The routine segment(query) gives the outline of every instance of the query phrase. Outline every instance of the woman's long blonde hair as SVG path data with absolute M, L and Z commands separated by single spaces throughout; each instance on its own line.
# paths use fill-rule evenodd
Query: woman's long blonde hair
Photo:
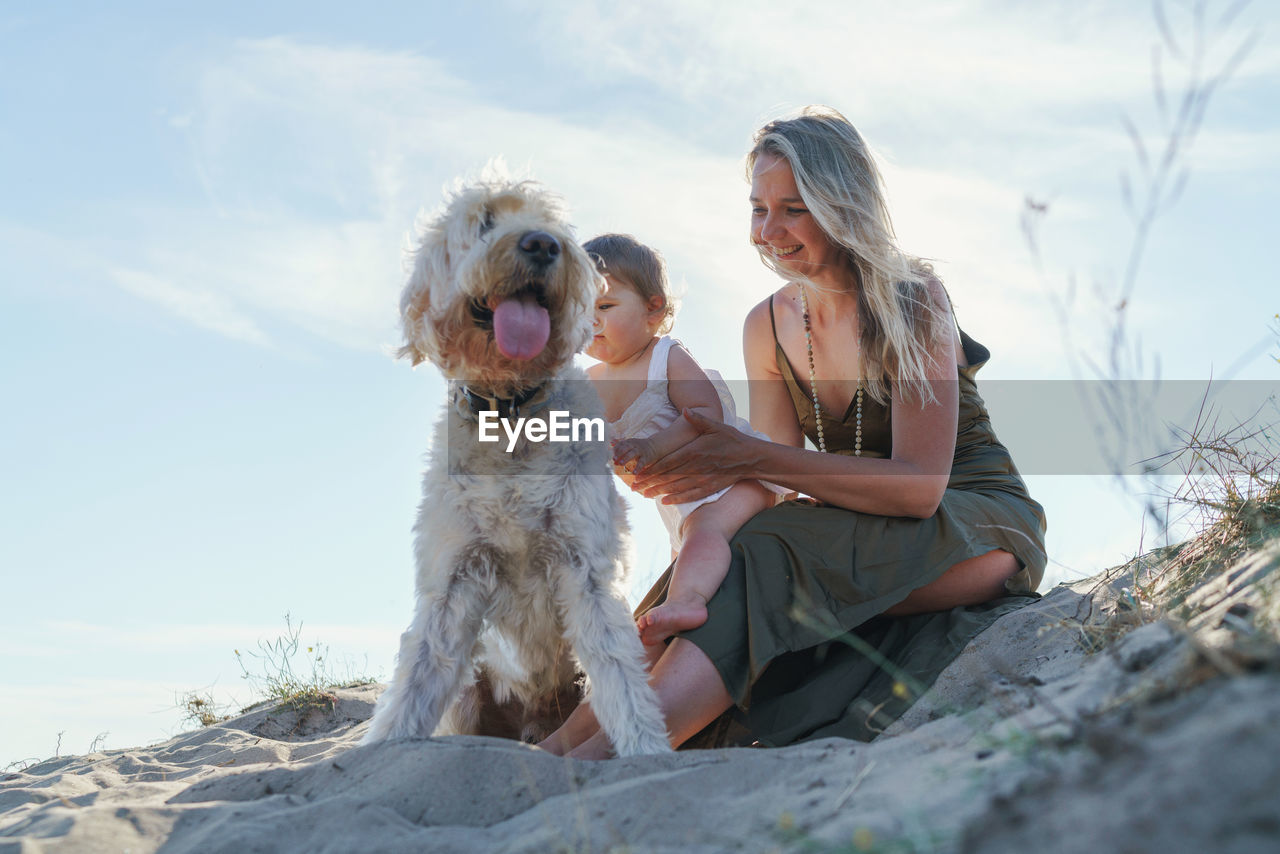
M 865 388 L 879 403 L 888 404 L 891 393 L 890 383 L 897 382 L 904 396 L 917 396 L 922 401 L 935 399 L 926 377 L 931 362 L 930 347 L 948 333 L 945 310 L 930 297 L 928 284 L 934 277 L 932 267 L 922 259 L 905 254 L 898 247 L 885 200 L 881 176 L 861 135 L 841 113 L 828 107 L 809 106 L 794 117 L 772 121 L 756 132 L 746 165 L 748 181 L 761 154 L 774 154 L 789 163 L 804 203 L 830 240 L 844 250 L 857 281 L 857 301 L 861 326 L 860 337 Z M 785 279 L 820 289 L 815 283 L 782 268 L 764 246 L 757 246 L 764 263 Z

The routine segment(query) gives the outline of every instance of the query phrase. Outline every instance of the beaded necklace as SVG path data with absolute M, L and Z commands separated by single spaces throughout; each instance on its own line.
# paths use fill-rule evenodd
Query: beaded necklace
M 818 448 L 820 452 L 826 452 L 825 437 L 822 421 L 822 409 L 818 399 L 812 341 L 811 325 L 805 286 L 801 284 L 799 287 L 808 360 L 811 392 L 818 438 Z M 861 456 L 863 387 L 861 376 L 861 365 L 859 365 L 859 376 L 855 394 L 855 435 L 854 456 Z M 856 343 L 860 361 L 860 339 Z

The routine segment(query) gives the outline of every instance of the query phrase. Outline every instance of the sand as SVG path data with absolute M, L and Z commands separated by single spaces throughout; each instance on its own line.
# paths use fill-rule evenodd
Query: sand
M 476 737 L 426 739 L 357 746 L 380 687 L 340 689 L 335 709 L 301 714 L 262 708 L 150 747 L 52 759 L 0 777 L 0 852 L 468 852 L 973 851 L 1276 851 L 1280 843 L 1280 660 L 1239 615 L 1263 606 L 1280 564 L 1280 540 L 1250 555 L 1203 592 L 1189 621 L 1153 620 L 1126 606 L 1127 570 L 1056 588 L 1038 602 L 1005 617 L 979 636 L 902 718 L 871 744 L 830 739 L 779 749 L 729 749 L 589 763 L 554 758 L 521 743 Z M 1138 627 L 1115 639 L 1100 627 L 1118 620 Z

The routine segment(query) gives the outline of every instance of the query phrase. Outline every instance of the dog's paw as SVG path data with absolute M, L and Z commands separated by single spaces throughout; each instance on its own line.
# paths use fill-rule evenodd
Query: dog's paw
M 630 739 L 620 740 L 622 743 L 615 744 L 615 752 L 618 757 L 664 754 L 674 752 L 665 733 L 661 735 L 646 733 Z

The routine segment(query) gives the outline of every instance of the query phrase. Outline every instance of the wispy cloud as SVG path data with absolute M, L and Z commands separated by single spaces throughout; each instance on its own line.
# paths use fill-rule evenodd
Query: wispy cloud
M 905 248 L 943 261 L 946 274 L 985 306 L 1005 295 L 985 316 L 1007 328 L 1033 328 L 1046 322 L 1044 306 L 1031 293 L 1032 270 L 1016 226 L 1024 192 L 1054 192 L 1096 166 L 1099 152 L 1116 157 L 1108 176 L 1124 167 L 1130 150 L 1119 120 L 1126 99 L 1150 97 L 1149 47 L 1156 33 L 1146 11 L 1123 19 L 1049 7 L 968 2 L 933 5 L 927 27 L 914 11 L 831 3 L 786 13 L 790 23 L 821 20 L 799 44 L 779 38 L 776 6 L 670 2 L 644 11 L 575 2 L 572 15 L 550 11 L 535 18 L 529 48 L 575 92 L 585 68 L 614 88 L 588 97 L 594 109 L 557 112 L 479 87 L 441 57 L 277 38 L 239 41 L 202 60 L 202 70 L 172 132 L 190 148 L 193 169 L 205 184 L 208 205 L 149 212 L 148 238 L 117 266 L 135 272 L 134 291 L 197 323 L 209 299 L 217 310 L 203 324 L 245 341 L 276 325 L 297 327 L 345 346 L 383 350 L 394 338 L 394 308 L 402 277 L 400 253 L 416 209 L 435 207 L 442 187 L 499 153 L 566 195 L 583 236 L 606 230 L 630 231 L 664 249 L 677 280 L 689 284 L 681 328 L 715 332 L 704 358 L 733 370 L 739 364 L 738 325 L 747 308 L 777 284 L 747 249 L 741 154 L 751 127 L 788 98 L 831 102 L 872 125 L 871 142 L 889 154 L 889 187 Z M 1262 154 L 1271 140 L 1252 131 L 1204 140 L 1204 162 L 1228 164 L 1227 147 Z M 644 92 L 653 103 L 670 102 L 684 125 L 660 108 L 641 114 L 607 94 L 620 88 Z M 732 125 L 737 143 L 686 125 L 692 115 L 708 126 Z
M 552 0 L 557 13 L 539 19 L 540 44 L 557 50 L 569 64 L 591 63 L 604 75 L 648 79 L 670 93 L 692 100 L 723 100 L 726 93 L 755 100 L 757 110 L 779 92 L 785 100 L 800 94 L 835 95 L 834 101 L 862 114 L 891 111 L 914 114 L 963 113 L 976 119 L 1025 117 L 1027 107 L 1070 106 L 1150 92 L 1150 50 L 1159 35 L 1149 6 L 1091 8 L 1089 4 L 1031 4 L 985 0 L 953 0 L 924 7 L 826 0 L 785 8 L 764 0 L 748 0 L 728 6 L 715 0 L 662 0 L 639 7 L 574 0 Z M 1249 14 L 1229 28 L 1217 26 L 1209 15 L 1209 28 L 1218 48 L 1208 58 L 1221 61 L 1251 27 Z M 1274 50 L 1255 50 L 1241 69 L 1242 76 L 1264 75 L 1277 68 Z M 1173 7 L 1165 14 L 1173 32 L 1188 35 L 1191 15 Z
M 664 249 L 675 273 L 690 289 L 683 326 L 717 331 L 706 357 L 734 369 L 740 358 L 738 334 L 745 310 L 777 285 L 747 247 L 742 151 L 722 152 L 692 143 L 679 129 L 634 117 L 612 121 L 584 121 L 487 101 L 428 56 L 308 44 L 281 38 L 239 42 L 228 54 L 209 60 L 184 129 L 214 208 L 167 212 L 131 270 L 147 270 L 149 288 L 137 290 L 195 321 L 200 312 L 181 294 L 221 294 L 225 306 L 303 328 L 344 345 L 382 348 L 392 336 L 394 298 L 401 281 L 399 252 L 416 208 L 436 206 L 440 188 L 499 153 L 564 194 L 584 235 L 607 230 L 628 230 Z M 970 211 L 1012 221 L 1013 190 L 980 176 L 941 178 L 914 166 L 895 170 L 892 190 L 904 201 L 902 221 L 926 254 L 954 254 L 931 237 L 954 234 L 947 206 L 962 192 Z M 733 57 L 713 53 L 706 60 L 734 68 Z M 245 325 L 220 321 L 227 334 L 244 334 Z
M 145 212 L 149 237 L 117 278 L 133 292 L 164 305 L 187 319 L 244 339 L 248 326 L 232 321 L 231 309 L 295 325 L 345 345 L 381 348 L 391 338 L 405 234 L 419 207 L 435 208 L 442 187 L 501 153 L 568 197 L 585 232 L 615 227 L 640 232 L 679 255 L 684 248 L 706 256 L 743 245 L 736 210 L 741 189 L 736 160 L 695 151 L 673 135 L 638 124 L 633 135 L 482 101 L 428 58 L 354 48 L 341 49 L 273 39 L 240 43 L 206 70 L 185 132 L 212 203 L 211 208 Z
M 888 110 L 911 113 L 968 112 L 979 117 L 1020 112 L 1028 103 L 1075 104 L 1120 90 L 1145 91 L 1151 23 L 1140 16 L 1123 19 L 1082 14 L 1080 8 L 982 2 L 933 3 L 926 10 L 875 3 L 818 2 L 788 9 L 760 0 L 726 6 L 713 0 L 668 0 L 638 8 L 564 2 L 556 4 L 562 13 L 541 18 L 542 44 L 567 29 L 571 38 L 555 39 L 555 49 L 569 51 L 568 62 L 590 59 L 604 73 L 643 78 L 693 101 L 726 93 L 756 99 L 756 110 L 771 102 L 774 92 L 793 99 L 797 93 L 825 95 L 863 115 Z
M 125 290 L 140 298 L 151 302 L 196 325 L 235 339 L 262 346 L 269 345 L 268 337 L 251 319 L 240 312 L 221 294 L 184 288 L 149 273 L 126 269 L 110 270 L 111 277 Z

